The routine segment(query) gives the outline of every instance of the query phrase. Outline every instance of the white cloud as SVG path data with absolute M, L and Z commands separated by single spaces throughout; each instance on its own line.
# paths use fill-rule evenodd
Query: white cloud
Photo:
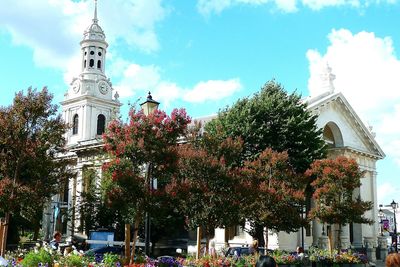
M 393 4 L 399 1 L 397 0 L 198 0 L 197 8 L 199 12 L 203 15 L 208 16 L 213 13 L 219 14 L 224 10 L 236 5 L 244 4 L 253 5 L 272 4 L 273 7 L 284 12 L 294 12 L 298 11 L 301 6 L 309 8 L 313 10 L 321 10 L 319 9 L 330 7 L 347 6 L 355 8 L 365 8 L 372 4 L 380 4 L 384 3 Z
M 400 194 L 400 188 L 395 186 L 395 183 L 390 183 L 386 182 L 388 183 L 384 183 L 378 186 L 377 190 L 378 200 L 378 204 L 382 204 L 389 203 L 393 200 L 393 196 L 399 196 Z
M 168 107 L 170 103 L 176 100 L 182 100 L 191 103 L 201 103 L 207 101 L 216 101 L 230 96 L 236 92 L 242 87 L 239 79 L 202 81 L 193 86 L 193 88 L 184 88 L 176 84 L 176 83 L 164 80 L 160 77 L 162 73 L 159 67 L 153 65 L 143 66 L 133 63 L 129 63 L 122 60 L 116 60 L 114 64 L 119 71 L 117 74 L 123 74 L 122 77 L 115 77 L 119 81 L 114 86 L 122 98 L 129 98 L 136 95 L 139 96 L 145 96 L 147 91 L 151 91 L 154 96 L 157 96 L 157 100 L 162 102 L 164 106 Z M 114 69 L 114 65 L 110 68 Z
M 34 57 L 34 61 L 37 66 L 58 68 L 66 72 L 65 76 L 67 80 L 81 71 L 75 67 L 80 66 L 79 59 L 79 45 L 83 32 L 90 24 L 93 17 L 93 1 L 87 1 L 75 2 L 71 0 L 36 0 L 24 1 L 4 0 L 0 12 L 0 28 L 9 32 L 14 43 L 32 48 Z M 161 0 L 116 0 L 112 1 L 99 1 L 98 10 L 99 23 L 105 31 L 109 44 L 114 45 L 119 39 L 143 51 L 150 52 L 158 50 L 160 46 L 155 31 L 155 25 L 166 17 L 167 11 L 161 4 Z
M 373 126 L 376 133 L 377 140 L 389 158 L 393 159 L 400 164 L 400 128 L 399 124 L 400 118 L 400 75 L 400 61 L 397 57 L 393 47 L 392 39 L 389 37 L 378 37 L 373 33 L 363 31 L 355 34 L 346 29 L 334 30 L 328 36 L 330 43 L 324 55 L 315 50 L 308 50 L 307 55 L 310 65 L 310 69 L 309 90 L 311 95 L 316 95 L 322 92 L 319 85 L 321 71 L 321 66 L 327 62 L 332 68 L 332 72 L 337 76 L 334 82 L 335 90 L 343 92 L 349 102 L 364 121 Z
M 307 7 L 314 10 L 319 10 L 326 7 L 343 6 L 359 7 L 362 5 L 361 4 L 359 0 L 301 0 L 302 4 Z
M 195 85 L 193 89 L 186 91 L 183 98 L 189 102 L 203 102 L 206 100 L 216 100 L 224 98 L 230 96 L 241 88 L 241 85 L 239 79 L 233 79 L 229 80 L 211 80 L 204 82 L 200 82 L 196 85 Z

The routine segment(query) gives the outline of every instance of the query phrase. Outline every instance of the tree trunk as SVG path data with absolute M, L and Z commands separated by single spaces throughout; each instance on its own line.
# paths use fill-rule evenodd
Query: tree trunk
M 137 239 L 139 223 L 140 221 L 140 216 L 138 215 L 136 215 L 134 226 L 134 231 L 133 242 L 132 249 L 131 253 L 130 264 L 132 264 L 134 263 L 135 251 Z
M 130 224 L 125 224 L 125 257 L 127 260 L 130 256 Z
M 268 248 L 268 241 L 269 237 L 268 236 L 268 227 L 265 227 L 265 255 L 267 254 Z
M 10 214 L 8 211 L 5 216 L 5 220 L 3 226 L 2 240 L 2 244 L 0 246 L 1 250 L 0 251 L 0 256 L 2 256 L 2 258 L 5 254 L 7 243 L 7 237 L 8 227 L 10 220 Z
M 201 231 L 201 227 L 197 227 L 197 250 L 196 259 L 199 259 L 200 258 L 201 250 L 201 235 L 202 237 Z
M 34 229 L 33 240 L 36 241 L 38 240 L 40 228 L 40 225 L 36 224 L 38 225 L 35 225 Z
M 256 224 L 254 225 L 255 231 L 253 238 L 257 239 L 259 243 L 258 244 L 259 247 L 265 247 L 264 232 L 264 227 L 258 224 Z

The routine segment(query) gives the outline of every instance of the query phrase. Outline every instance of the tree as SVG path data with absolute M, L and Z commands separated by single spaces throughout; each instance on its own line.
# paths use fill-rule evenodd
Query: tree
M 208 243 L 209 238 L 213 236 L 214 228 L 231 226 L 238 223 L 238 206 L 240 199 L 237 191 L 240 186 L 237 179 L 236 170 L 232 167 L 229 154 L 238 154 L 237 151 L 241 151 L 242 142 L 239 140 L 226 139 L 218 143 L 218 146 L 212 147 L 217 143 L 206 134 L 199 142 L 195 142 L 184 144 L 179 147 L 179 172 L 167 189 L 170 195 L 177 201 L 177 205 L 183 215 L 187 218 L 186 222 L 189 229 L 195 229 L 200 226 L 205 234 Z M 224 150 L 226 157 L 219 153 Z
M 353 197 L 354 190 L 361 186 L 361 180 L 363 173 L 354 159 L 350 159 L 343 156 L 340 156 L 334 159 L 329 159 L 317 160 L 311 164 L 310 169 L 306 170 L 306 175 L 312 182 L 311 184 L 314 190 L 313 197 L 316 203 L 315 207 L 311 211 L 309 215 L 311 219 L 319 219 L 322 223 L 339 224 L 339 245 L 340 243 L 340 237 L 341 227 L 349 223 L 372 223 L 373 221 L 363 216 L 365 212 L 373 208 L 371 201 L 362 201 L 360 197 Z
M 37 239 L 44 204 L 48 202 L 51 196 L 58 192 L 60 183 L 69 177 L 67 169 L 68 161 L 57 157 L 63 150 L 65 142 L 63 135 L 68 127 L 57 113 L 57 106 L 50 103 L 53 97 L 45 87 L 40 91 L 29 88 L 25 95 L 23 91 L 16 94 L 12 105 L 0 108 L 0 212 L 4 212 L 8 221 L 10 215 L 21 216 L 32 223 L 32 227 L 35 233 L 34 238 Z
M 300 96 L 295 93 L 288 94 L 280 84 L 273 81 L 269 81 L 262 87 L 260 91 L 252 96 L 239 100 L 235 104 L 220 111 L 217 118 L 208 123 L 205 127 L 206 131 L 212 135 L 219 135 L 221 131 L 225 137 L 240 137 L 244 142 L 243 154 L 237 159 L 242 163 L 247 160 L 256 159 L 265 149 L 270 148 L 275 151 L 280 152 L 287 152 L 290 164 L 296 173 L 301 174 L 305 172 L 314 160 L 324 158 L 326 154 L 326 148 L 322 138 L 322 130 L 317 128 L 316 122 L 317 116 L 310 113 L 307 109 L 306 104 L 301 101 Z M 304 189 L 308 200 L 311 196 L 310 185 Z M 255 225 L 256 229 L 255 233 L 262 233 L 262 227 Z M 263 239 L 261 235 L 255 236 L 261 240 Z
M 133 107 L 129 114 L 129 123 L 123 123 L 117 120 L 110 123 L 107 133 L 103 137 L 105 145 L 105 149 L 111 157 L 111 161 L 104 165 L 104 170 L 111 175 L 113 182 L 109 188 L 108 197 L 110 202 L 114 204 L 118 204 L 123 216 L 134 223 L 134 238 L 133 236 L 134 247 L 131 254 L 131 262 L 133 261 L 135 252 L 135 246 L 139 225 L 146 211 L 156 210 L 163 207 L 157 206 L 157 201 L 158 195 L 163 194 L 163 189 L 170 181 L 172 174 L 176 172 L 177 156 L 177 142 L 180 137 L 184 135 L 190 119 L 186 114 L 185 110 L 181 109 L 172 111 L 171 116 L 167 116 L 164 111 L 156 110 L 147 116 L 141 111 L 136 111 Z M 149 184 L 152 177 L 156 177 L 158 185 L 157 191 L 151 190 Z
M 243 139 L 244 143 L 244 149 L 241 157 L 242 161 L 255 158 L 268 147 L 278 152 L 282 152 L 287 151 L 290 163 L 298 173 L 303 173 L 315 159 L 319 159 L 324 157 L 326 152 L 324 143 L 321 138 L 322 134 L 321 130 L 317 128 L 316 122 L 317 116 L 311 114 L 307 109 L 306 104 L 301 102 L 300 96 L 295 93 L 288 94 L 280 84 L 273 81 L 269 81 L 261 88 L 260 92 L 249 98 L 245 98 L 238 101 L 231 107 L 227 107 L 218 113 L 218 117 L 207 124 L 205 128 L 208 133 L 215 134 L 219 131 L 223 132 L 225 137 L 239 137 Z
M 268 248 L 268 229 L 290 232 L 295 231 L 306 224 L 306 220 L 302 218 L 302 211 L 304 204 L 304 180 L 300 179 L 295 173 L 289 163 L 288 153 L 284 152 L 279 153 L 268 148 L 252 161 L 245 161 L 244 166 L 241 170 L 241 177 L 242 197 L 241 208 L 244 218 L 248 220 L 253 228 L 251 233 L 254 237 L 257 225 L 267 229 L 265 236 L 265 247 Z

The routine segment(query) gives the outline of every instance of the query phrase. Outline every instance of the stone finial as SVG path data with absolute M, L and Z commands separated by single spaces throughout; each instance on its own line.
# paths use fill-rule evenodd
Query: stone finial
M 114 97 L 115 101 L 119 102 L 119 95 L 117 91 L 116 91 L 114 95 Z
M 332 68 L 330 67 L 328 63 L 327 62 L 324 66 L 320 75 L 322 84 L 322 87 L 328 91 L 329 93 L 333 93 L 335 89 L 333 83 L 336 77 L 337 76 L 332 73 Z

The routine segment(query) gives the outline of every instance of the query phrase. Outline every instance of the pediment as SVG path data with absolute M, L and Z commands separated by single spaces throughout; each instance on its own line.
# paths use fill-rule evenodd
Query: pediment
M 365 125 L 346 99 L 342 93 L 338 92 L 339 93 L 326 93 L 314 98 L 307 99 L 306 102 L 310 111 L 318 116 L 317 123 L 318 126 L 323 129 L 327 124 L 335 126 L 340 132 L 342 139 L 338 147 L 342 147 L 350 149 L 377 159 L 381 159 L 386 156 L 376 141 L 373 133 Z

